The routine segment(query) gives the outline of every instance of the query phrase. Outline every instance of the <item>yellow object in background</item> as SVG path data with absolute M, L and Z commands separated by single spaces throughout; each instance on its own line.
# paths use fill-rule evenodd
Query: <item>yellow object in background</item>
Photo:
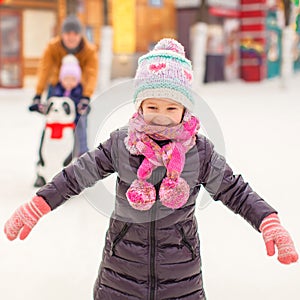
M 113 34 L 113 49 L 115 54 L 131 54 L 136 52 L 136 17 L 135 13 L 136 1 L 134 0 L 112 0 L 112 12 Z

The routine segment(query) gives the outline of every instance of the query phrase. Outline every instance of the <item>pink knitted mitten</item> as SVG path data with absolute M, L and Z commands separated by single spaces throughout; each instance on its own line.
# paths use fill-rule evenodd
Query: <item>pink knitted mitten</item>
M 274 213 L 264 218 L 259 228 L 262 233 L 264 241 L 266 245 L 267 253 L 269 256 L 273 256 L 275 253 L 275 244 L 278 249 L 278 259 L 281 263 L 285 264 L 289 264 L 298 261 L 298 255 L 296 251 L 292 240 L 288 232 L 281 225 L 277 214 Z
M 31 201 L 20 206 L 13 214 L 9 220 L 5 223 L 4 231 L 8 239 L 12 241 L 12 240 L 16 239 L 20 231 L 19 239 L 24 240 L 41 217 L 47 213 L 51 211 L 51 209 L 44 199 L 36 195 Z

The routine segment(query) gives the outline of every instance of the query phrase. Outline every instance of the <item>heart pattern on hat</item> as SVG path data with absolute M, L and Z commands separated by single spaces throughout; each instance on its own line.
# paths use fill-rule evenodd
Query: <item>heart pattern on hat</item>
M 166 63 L 159 63 L 157 64 L 150 64 L 149 66 L 149 70 L 153 72 L 159 72 L 161 70 L 166 68 Z
M 190 73 L 185 70 L 184 69 L 184 74 L 186 78 L 190 81 L 192 80 L 192 76 L 191 73 Z

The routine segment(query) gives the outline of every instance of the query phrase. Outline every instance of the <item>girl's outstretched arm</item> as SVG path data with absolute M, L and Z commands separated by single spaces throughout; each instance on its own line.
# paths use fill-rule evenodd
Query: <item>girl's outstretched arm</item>
M 100 145 L 94 150 L 86 153 L 77 159 L 55 176 L 53 180 L 37 191 L 36 195 L 31 201 L 20 206 L 12 215 L 5 224 L 4 231 L 9 240 L 13 240 L 19 237 L 22 241 L 27 237 L 40 218 L 63 203 L 71 197 L 79 194 L 83 189 L 94 185 L 98 180 L 102 179 L 115 172 L 115 169 L 111 157 L 111 148 L 112 140 L 108 139 L 107 141 Z
M 226 162 L 224 157 L 215 152 L 213 145 L 207 138 L 206 143 L 205 160 L 203 164 L 203 170 L 202 183 L 208 191 L 214 200 L 220 200 L 226 206 L 235 213 L 240 215 L 252 225 L 256 230 L 261 232 L 267 248 L 267 254 L 271 256 L 275 254 L 275 245 L 278 250 L 278 260 L 284 264 L 289 264 L 298 261 L 298 256 L 291 237 L 285 228 L 281 225 L 276 211 L 264 200 L 256 193 L 252 189 L 248 183 L 244 181 L 241 175 L 234 175 L 232 170 Z

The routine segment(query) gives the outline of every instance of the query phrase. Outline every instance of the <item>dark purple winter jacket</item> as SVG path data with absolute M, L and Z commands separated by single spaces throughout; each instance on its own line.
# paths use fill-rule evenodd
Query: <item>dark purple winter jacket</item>
M 52 181 L 40 189 L 37 194 L 45 199 L 53 210 L 72 196 L 80 193 L 84 188 L 92 186 L 95 182 L 117 171 L 115 208 L 110 221 L 110 225 L 107 232 L 101 265 L 94 289 L 94 299 L 99 300 L 160 300 L 167 299 L 204 300 L 205 296 L 202 284 L 202 279 L 199 237 L 197 231 L 197 223 L 194 215 L 195 209 L 195 201 L 202 185 L 206 188 L 214 199 L 222 201 L 227 207 L 244 218 L 257 230 L 263 218 L 275 211 L 244 182 L 242 176 L 235 176 L 223 157 L 215 152 L 212 144 L 206 137 L 199 135 L 193 148 L 186 153 L 186 161 L 184 169 L 181 175 L 188 183 L 190 187 L 190 196 L 188 201 L 181 209 L 171 210 L 161 205 L 159 199 L 149 211 L 139 211 L 132 208 L 126 199 L 126 191 L 136 177 L 137 170 L 144 157 L 130 155 L 124 144 L 124 139 L 127 134 L 127 129 L 123 128 L 112 133 L 110 139 L 100 145 L 94 150 L 83 155 L 57 175 Z M 159 166 L 153 173 L 149 181 L 153 183 L 158 191 L 162 179 L 165 175 L 165 168 Z M 100 196 L 98 201 L 107 201 Z

